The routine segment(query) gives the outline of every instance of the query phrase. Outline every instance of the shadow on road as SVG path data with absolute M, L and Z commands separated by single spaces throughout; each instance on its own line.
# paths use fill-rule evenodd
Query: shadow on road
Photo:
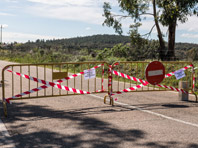
M 90 116 L 95 115 L 109 113 L 129 111 L 131 110 L 118 106 L 114 108 L 110 109 L 107 107 L 101 107 L 87 108 L 68 110 L 63 111 L 61 110 L 55 110 L 51 109 L 46 106 L 29 105 L 25 103 L 17 102 L 9 106 L 9 117 L 7 118 L 4 117 L 2 111 L 2 105 L 0 108 L 0 116 L 6 125 L 13 140 L 17 148 L 25 148 L 39 147 L 46 148 L 44 147 L 52 148 L 50 147 L 59 148 L 77 148 L 81 147 L 104 148 L 121 148 L 123 143 L 127 143 L 128 147 L 137 147 L 160 148 L 164 148 L 175 147 L 179 144 L 176 142 L 163 143 L 157 142 L 141 142 L 141 140 L 148 138 L 148 134 L 141 130 L 137 129 L 123 130 L 125 129 L 119 129 L 112 124 L 104 120 L 98 119 L 97 116 Z M 33 122 L 38 123 L 39 120 L 44 121 L 44 124 L 48 123 L 48 126 L 42 125 L 42 128 L 30 130 L 28 129 L 34 127 Z M 198 147 L 198 145 L 194 144 L 190 144 L 187 148 L 193 148 Z M 0 140 L 0 147 L 4 145 L 7 141 Z M 72 122 L 71 127 L 63 123 L 68 122 Z M 53 129 L 60 126 L 59 132 Z M 56 125 L 57 120 L 61 123 L 60 125 Z M 75 132 L 70 129 L 74 128 Z M 40 121 L 39 124 L 42 124 Z
M 113 148 L 120 147 L 119 145 L 124 142 L 128 142 L 132 143 L 140 139 L 144 138 L 146 134 L 143 131 L 134 129 L 128 130 L 124 130 L 118 129 L 109 123 L 101 120 L 94 117 L 86 116 L 88 115 L 83 113 L 87 112 L 88 114 L 89 110 L 93 110 L 93 108 L 90 108 L 79 110 L 58 111 L 47 108 L 44 106 L 35 106 L 27 105 L 24 103 L 13 103 L 9 108 L 9 117 L 7 118 L 3 117 L 2 110 L 1 106 L 1 115 L 3 122 L 8 124 L 13 123 L 8 128 L 11 136 L 15 143 L 17 148 L 28 147 L 66 147 L 70 148 L 75 147 L 82 147 L 82 146 L 86 147 L 86 145 L 89 147 L 99 148 L 104 147 Z M 32 132 L 28 132 L 29 124 L 31 124 L 31 120 L 34 121 L 43 120 L 47 120 L 50 119 L 51 123 L 51 128 L 59 126 L 60 125 L 54 125 L 53 121 L 58 120 L 61 122 L 72 121 L 72 123 L 77 124 L 75 133 L 69 132 L 67 125 L 63 128 L 61 133 L 52 130 L 48 128 L 43 128 L 39 130 L 35 130 Z M 113 112 L 113 110 L 108 110 L 104 108 L 100 109 L 98 108 L 102 113 L 109 112 Z M 21 124 L 15 125 L 15 122 L 18 122 L 21 121 Z M 4 144 L 1 140 L 0 146 Z

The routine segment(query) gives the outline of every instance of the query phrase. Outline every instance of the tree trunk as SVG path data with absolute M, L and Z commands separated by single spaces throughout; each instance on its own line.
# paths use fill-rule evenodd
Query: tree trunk
M 175 60 L 175 55 L 174 51 L 175 45 L 175 39 L 176 25 L 176 21 L 177 20 L 173 21 L 174 22 L 170 24 L 169 27 L 168 43 L 168 51 L 166 56 L 168 60 Z
M 160 47 L 158 51 L 159 53 L 159 58 L 163 61 L 165 57 L 165 52 L 166 48 L 165 47 L 165 43 L 163 39 L 160 27 L 158 22 L 156 8 L 156 4 L 155 0 L 153 0 L 153 9 L 154 19 L 158 34 L 159 44 L 160 42 Z

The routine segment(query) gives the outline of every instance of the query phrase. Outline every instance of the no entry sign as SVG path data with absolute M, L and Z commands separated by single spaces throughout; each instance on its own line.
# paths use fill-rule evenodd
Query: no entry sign
M 165 76 L 165 68 L 163 64 L 161 62 L 157 61 L 152 61 L 154 62 L 149 63 L 146 68 L 145 75 L 146 73 L 146 78 L 149 83 L 153 85 L 156 85 L 163 81 L 163 80 Z

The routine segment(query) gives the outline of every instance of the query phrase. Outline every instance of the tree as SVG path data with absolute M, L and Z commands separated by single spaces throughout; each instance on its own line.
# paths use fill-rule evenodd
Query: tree
M 107 25 L 109 27 L 113 27 L 117 33 L 121 34 L 123 33 L 122 28 L 121 20 L 125 18 L 132 18 L 134 22 L 134 24 L 130 25 L 130 32 L 129 32 L 132 40 L 132 44 L 137 45 L 141 45 L 142 43 L 142 38 L 145 36 L 149 36 L 152 32 L 155 26 L 157 31 L 160 47 L 158 51 L 159 52 L 159 56 L 161 60 L 166 60 L 175 59 L 174 49 L 175 43 L 175 37 L 176 27 L 178 22 L 184 23 L 187 21 L 187 17 L 193 15 L 193 14 L 198 16 L 198 1 L 196 0 L 118 0 L 119 5 L 121 9 L 122 14 L 115 14 L 111 13 L 111 8 L 110 4 L 105 2 L 103 6 L 105 19 L 103 25 Z M 148 33 L 144 35 L 140 35 L 138 31 L 138 28 L 142 25 L 141 22 L 143 18 L 144 17 L 149 15 L 154 18 L 154 25 Z M 162 33 L 160 26 L 160 24 L 164 26 L 168 27 L 168 48 L 166 48 L 163 34 Z M 152 5 L 153 13 L 150 13 L 150 11 L 149 7 L 151 7 Z
M 198 59 L 198 48 L 193 48 L 187 52 L 188 59 L 193 61 L 197 61 Z

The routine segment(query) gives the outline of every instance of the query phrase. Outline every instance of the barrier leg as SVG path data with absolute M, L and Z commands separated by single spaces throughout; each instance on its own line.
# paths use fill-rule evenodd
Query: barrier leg
M 110 105 L 114 106 L 114 101 L 112 97 L 111 98 L 109 95 L 107 95 L 104 97 L 104 104 L 106 104 L 106 99 L 108 96 L 110 97 L 108 98 L 110 98 Z
M 104 104 L 106 104 L 106 99 L 108 95 L 105 95 L 104 100 Z
M 112 100 L 110 96 L 110 105 L 112 105 Z
M 110 105 L 114 106 L 114 101 L 112 97 L 110 97 Z
M 7 113 L 7 104 L 4 100 L 3 103 L 3 107 L 4 111 L 4 115 L 6 118 L 8 114 Z
M 194 94 L 196 99 L 196 104 L 198 102 L 198 98 L 196 93 L 194 91 L 193 94 Z

